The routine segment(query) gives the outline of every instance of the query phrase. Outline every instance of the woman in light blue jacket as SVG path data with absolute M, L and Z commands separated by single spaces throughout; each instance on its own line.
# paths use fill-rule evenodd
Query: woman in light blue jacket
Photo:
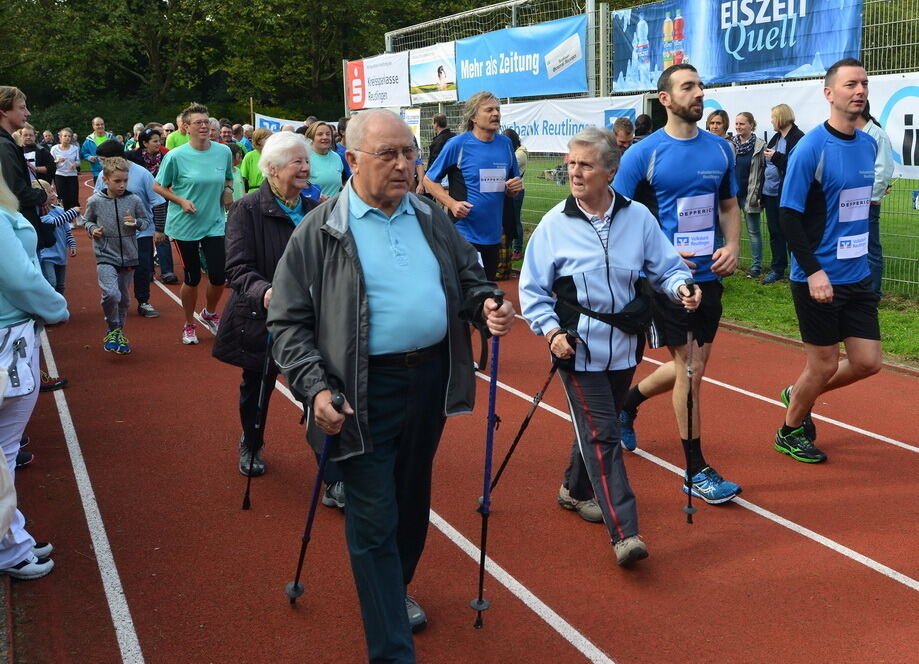
M 17 200 L 0 175 L 0 256 L 4 256 L 0 263 L 0 344 L 13 326 L 32 320 L 36 329 L 35 340 L 27 350 L 31 368 L 34 388 L 28 395 L 3 398 L 0 404 L 0 444 L 11 475 L 15 477 L 15 462 L 23 433 L 34 409 L 39 391 L 39 365 L 38 334 L 43 324 L 60 324 L 68 319 L 67 302 L 42 275 L 36 252 L 36 232 L 32 226 L 17 210 Z M 25 529 L 25 520 L 21 512 L 17 510 L 8 531 L 0 540 L 0 572 L 19 579 L 39 578 L 50 572 L 55 563 L 49 558 L 53 548 L 49 543 L 35 541 Z
M 561 507 L 577 511 L 585 520 L 605 522 L 619 565 L 626 566 L 649 555 L 639 535 L 636 500 L 628 481 L 620 449 L 618 414 L 643 350 L 643 331 L 630 312 L 640 303 L 650 304 L 643 292 L 645 278 L 650 286 L 693 310 L 702 298 L 699 288 L 692 295 L 684 284 L 691 274 L 648 208 L 615 192 L 610 186 L 619 163 L 619 149 L 611 131 L 591 126 L 569 141 L 568 173 L 572 195 L 547 212 L 529 240 L 520 277 L 519 292 L 521 311 L 534 333 L 545 336 L 562 377 L 577 438 L 558 498 Z M 572 347 L 569 335 L 579 340 Z

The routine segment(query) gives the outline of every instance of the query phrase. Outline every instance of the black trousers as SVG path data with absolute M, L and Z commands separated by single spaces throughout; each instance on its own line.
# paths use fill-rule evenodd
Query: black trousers
M 150 295 L 150 281 L 153 273 L 154 261 L 153 253 L 154 249 L 153 236 L 137 238 L 138 258 L 138 264 L 134 272 L 133 283 L 134 295 L 139 304 L 148 302 Z
M 59 198 L 63 207 L 68 210 L 79 205 L 78 194 L 79 179 L 77 175 L 71 176 L 66 176 L 54 175 L 54 182 Z
M 634 373 L 634 369 L 604 372 L 568 372 L 560 369 L 576 434 L 569 465 L 565 472 L 565 482 L 572 497 L 579 500 L 587 500 L 595 496 L 603 514 L 604 521 L 613 542 L 638 534 L 637 506 L 634 494 L 629 484 L 621 450 L 618 417 Z
M 445 422 L 443 411 L 448 372 L 446 350 L 419 367 L 370 367 L 367 404 L 372 451 L 339 461 L 345 487 L 346 502 L 345 515 L 347 543 L 363 620 L 370 663 L 388 663 L 411 664 L 415 662 L 414 647 L 404 604 L 406 587 L 411 581 L 424 548 L 429 520 L 432 465 Z

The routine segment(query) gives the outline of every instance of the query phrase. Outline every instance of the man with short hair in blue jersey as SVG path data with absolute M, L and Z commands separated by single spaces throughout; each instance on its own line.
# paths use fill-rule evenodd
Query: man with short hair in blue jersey
M 725 479 L 707 463 L 701 449 L 699 396 L 702 380 L 722 312 L 721 299 L 723 288 L 719 278 L 733 273 L 737 263 L 740 223 L 733 154 L 725 139 L 697 128 L 702 117 L 704 86 L 694 66 L 679 63 L 664 70 L 658 81 L 658 98 L 668 113 L 666 125 L 629 149 L 624 155 L 613 185 L 615 190 L 646 205 L 657 218 L 663 230 L 694 273 L 694 279 L 702 292 L 702 303 L 691 316 L 680 305 L 657 293 L 652 294 L 653 322 L 647 337 L 652 348 L 668 347 L 673 360 L 661 366 L 629 391 L 619 415 L 623 445 L 632 451 L 637 444 L 633 423 L 640 403 L 651 397 L 672 390 L 672 402 L 687 463 L 683 490 L 714 505 L 728 502 L 741 492 L 741 487 Z M 692 392 L 692 438 L 689 431 L 687 400 L 690 386 L 687 371 L 689 330 L 698 346 L 693 353 Z M 724 237 L 724 246 L 716 247 L 715 228 L 720 227 Z
M 499 133 L 501 117 L 499 100 L 489 91 L 479 91 L 466 101 L 464 112 L 465 132 L 449 140 L 427 172 L 423 182 L 425 190 L 447 209 L 459 232 L 479 252 L 488 280 L 496 280 L 499 250 L 502 242 L 502 223 L 505 197 L 516 197 L 523 189 L 523 183 L 510 138 Z M 445 175 L 449 181 L 449 191 L 439 184 Z
M 791 290 L 806 355 L 806 366 L 794 385 L 783 389 L 780 396 L 787 407 L 785 422 L 775 436 L 775 449 L 801 462 L 814 463 L 825 461 L 827 456 L 814 445 L 816 431 L 810 412 L 819 395 L 878 373 L 881 365 L 881 348 L 877 304 L 868 261 L 869 215 L 877 147 L 875 139 L 855 127 L 868 99 L 868 78 L 861 61 L 848 57 L 832 65 L 825 75 L 824 94 L 830 105 L 830 120 L 806 134 L 791 153 L 780 204 L 780 222 L 792 253 Z M 839 341 L 845 344 L 847 358 L 839 360 Z

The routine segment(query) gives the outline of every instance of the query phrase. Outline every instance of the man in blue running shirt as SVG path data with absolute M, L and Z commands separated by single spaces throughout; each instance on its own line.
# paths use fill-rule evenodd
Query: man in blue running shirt
M 728 502 L 741 492 L 741 487 L 726 480 L 705 461 L 701 448 L 699 395 L 703 377 L 722 312 L 721 299 L 723 289 L 720 278 L 735 272 L 739 250 L 739 211 L 734 173 L 734 158 L 729 144 L 722 138 L 697 128 L 703 113 L 704 86 L 694 66 L 683 64 L 668 67 L 658 79 L 658 96 L 667 113 L 667 124 L 626 151 L 613 184 L 615 190 L 646 205 L 655 215 L 662 228 L 692 270 L 703 300 L 692 316 L 660 293 L 653 294 L 653 322 L 647 336 L 652 349 L 667 346 L 674 360 L 663 365 L 629 391 L 619 417 L 623 444 L 630 450 L 637 445 L 633 424 L 639 405 L 648 398 L 672 390 L 672 403 L 687 462 L 685 490 L 713 505 Z M 691 327 L 694 341 L 692 391 L 692 438 L 689 434 L 687 400 L 689 387 L 687 334 Z M 725 245 L 717 249 L 715 241 L 716 226 L 722 230 Z
M 869 215 L 877 145 L 872 137 L 855 127 L 868 99 L 868 77 L 861 62 L 850 57 L 833 64 L 826 73 L 823 92 L 830 105 L 830 119 L 804 136 L 790 155 L 780 206 L 780 223 L 792 253 L 791 290 L 806 356 L 805 368 L 793 386 L 783 389 L 780 396 L 787 407 L 785 422 L 776 435 L 774 449 L 804 463 L 820 463 L 828 457 L 814 445 L 816 431 L 810 412 L 818 396 L 878 373 L 881 365 L 881 348 L 876 296 L 868 262 Z M 845 344 L 847 358 L 839 360 L 839 341 Z
M 523 183 L 510 138 L 499 133 L 501 121 L 500 102 L 491 92 L 479 91 L 466 101 L 464 109 L 464 122 L 465 132 L 449 139 L 423 179 L 424 189 L 446 208 L 459 233 L 478 251 L 488 279 L 494 281 L 497 273 L 499 251 L 502 241 L 502 223 L 505 197 L 516 197 L 523 189 Z M 438 183 L 448 175 L 449 191 Z

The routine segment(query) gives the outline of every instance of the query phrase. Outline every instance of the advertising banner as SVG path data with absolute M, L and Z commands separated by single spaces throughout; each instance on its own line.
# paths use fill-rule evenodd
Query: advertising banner
M 862 22 L 862 0 L 701 0 L 689 3 L 682 0 L 666 1 L 613 12 L 614 89 L 618 92 L 654 89 L 660 73 L 671 65 L 687 62 L 695 66 L 705 84 L 788 79 L 820 75 L 832 64 L 843 57 L 859 57 Z
M 416 143 L 420 146 L 421 136 L 421 108 L 404 108 L 399 110 L 399 115 L 406 123 L 410 128 L 415 138 Z
M 296 128 L 303 124 L 303 120 L 292 120 L 273 117 L 256 113 L 254 113 L 255 121 L 254 127 L 267 129 L 273 132 L 279 132 L 283 126 L 290 125 Z
M 456 41 L 456 66 L 459 100 L 464 101 L 480 90 L 487 90 L 499 97 L 522 97 L 584 92 L 588 91 L 586 69 L 586 16 L 581 15 L 526 27 L 510 28 Z
M 410 50 L 410 90 L 412 104 L 436 102 L 448 102 L 457 100 L 457 84 L 455 60 L 455 42 L 433 44 L 432 46 Z
M 575 135 L 590 125 L 611 128 L 618 117 L 626 117 L 633 121 L 642 112 L 643 98 L 640 94 L 616 97 L 551 100 L 502 105 L 502 127 L 514 129 L 520 137 L 522 143 L 530 152 L 544 152 L 567 153 L 567 142 Z
M 410 106 L 408 63 L 408 51 L 404 52 L 385 54 L 366 59 L 348 62 L 346 73 L 346 92 L 348 108 L 352 110 L 371 108 Z
M 779 103 L 785 103 L 794 110 L 797 125 L 806 132 L 823 123 L 829 116 L 829 103 L 824 99 L 822 79 L 746 86 L 725 87 L 705 90 L 704 115 L 698 126 L 704 128 L 705 120 L 711 111 L 721 108 L 727 112 L 731 132 L 736 115 L 743 110 L 752 113 L 757 123 L 756 134 L 767 139 L 775 133 L 770 120 L 772 107 Z M 895 178 L 919 179 L 919 93 L 919 73 L 869 76 L 869 99 L 872 113 L 887 133 L 891 141 L 895 165 Z

